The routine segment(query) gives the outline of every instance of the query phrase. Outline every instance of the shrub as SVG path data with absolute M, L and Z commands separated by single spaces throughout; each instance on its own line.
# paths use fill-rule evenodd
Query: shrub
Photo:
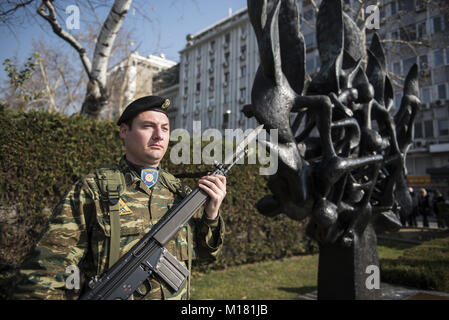
M 385 259 L 381 260 L 381 271 L 382 281 L 414 287 L 425 290 L 433 290 L 449 292 L 449 237 L 445 238 L 437 239 L 425 242 L 417 246 L 411 248 L 405 249 L 403 253 L 399 259 Z

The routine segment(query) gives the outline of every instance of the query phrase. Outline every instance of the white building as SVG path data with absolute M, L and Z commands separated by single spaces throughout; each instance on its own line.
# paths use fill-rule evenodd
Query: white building
M 125 107 L 132 101 L 141 97 L 153 94 L 153 77 L 160 72 L 176 65 L 176 62 L 166 59 L 162 53 L 160 56 L 149 55 L 146 57 L 140 56 L 138 52 L 133 52 L 125 59 L 110 69 L 108 73 L 108 86 L 110 89 L 110 107 L 103 111 L 106 115 L 114 117 L 122 113 Z
M 255 127 L 258 122 L 254 119 L 247 119 L 244 114 L 240 111 L 245 104 L 249 104 L 253 80 L 258 66 L 258 52 L 256 38 L 249 21 L 246 8 L 244 8 L 193 35 L 189 35 L 187 46 L 181 51 L 180 64 L 179 102 L 180 100 L 179 116 L 182 127 L 192 131 L 193 121 L 201 121 L 202 130 L 209 128 L 223 129 L 228 128 L 239 128 L 246 129 Z

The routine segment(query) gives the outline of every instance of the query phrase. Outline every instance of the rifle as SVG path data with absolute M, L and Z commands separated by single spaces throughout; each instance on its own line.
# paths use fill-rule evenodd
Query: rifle
M 172 290 L 177 291 L 183 286 L 189 274 L 189 270 L 169 252 L 164 247 L 173 236 L 184 226 L 200 207 L 204 204 L 208 197 L 207 193 L 197 187 L 177 205 L 169 210 L 153 227 L 149 232 L 145 235 L 102 276 L 98 279 L 92 280 L 89 284 L 90 289 L 79 298 L 83 300 L 109 300 L 126 299 L 135 292 L 143 296 L 139 289 L 140 285 L 153 274 L 162 279 Z M 226 168 L 221 164 L 215 162 L 215 169 L 210 175 L 220 174 L 225 176 L 232 167 L 249 151 L 245 148 L 249 142 L 257 137 L 263 126 L 261 125 L 251 132 L 236 148 L 236 160 Z

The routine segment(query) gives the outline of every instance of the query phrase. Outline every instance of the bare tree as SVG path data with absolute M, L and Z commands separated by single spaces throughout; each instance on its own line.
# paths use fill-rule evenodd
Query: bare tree
M 83 65 L 84 69 L 88 76 L 88 81 L 86 93 L 81 109 L 81 113 L 97 118 L 102 110 L 107 104 L 108 98 L 106 86 L 107 84 L 107 74 L 108 64 L 115 38 L 130 7 L 132 0 L 115 0 L 113 5 L 102 27 L 97 39 L 92 61 L 88 57 L 86 53 L 86 49 L 69 33 L 62 28 L 57 19 L 55 8 L 50 0 L 43 0 L 38 10 L 38 14 L 46 20 L 51 25 L 53 32 L 73 47 L 78 53 Z

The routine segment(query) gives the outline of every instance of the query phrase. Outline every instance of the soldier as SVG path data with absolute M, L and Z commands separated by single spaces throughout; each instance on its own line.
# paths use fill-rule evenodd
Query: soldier
M 99 276 L 109 268 L 125 253 L 174 205 L 184 198 L 192 190 L 161 167 L 160 162 L 167 150 L 169 139 L 169 121 L 166 113 L 170 101 L 161 97 L 147 96 L 134 101 L 123 112 L 117 123 L 120 127 L 120 136 L 124 141 L 126 152 L 118 164 L 99 168 L 76 183 L 56 208 L 42 237 L 25 260 L 20 270 L 21 280 L 14 297 L 18 299 L 76 299 L 87 288 L 87 284 L 92 277 Z M 166 246 L 167 250 L 190 269 L 193 258 L 214 260 L 221 249 L 224 235 L 224 223 L 218 210 L 226 194 L 226 177 L 219 175 L 201 177 L 197 184 L 209 195 L 208 201 Z M 161 279 L 151 277 L 139 288 L 145 299 L 189 299 L 190 280 L 177 292 L 171 292 Z M 80 290 L 69 290 L 66 281 L 66 269 L 70 266 L 76 266 L 80 272 Z M 119 200 L 116 205 L 108 205 L 110 197 L 115 197 Z M 141 299 L 142 295 L 133 294 L 132 298 Z M 115 219 L 112 210 L 118 211 Z

